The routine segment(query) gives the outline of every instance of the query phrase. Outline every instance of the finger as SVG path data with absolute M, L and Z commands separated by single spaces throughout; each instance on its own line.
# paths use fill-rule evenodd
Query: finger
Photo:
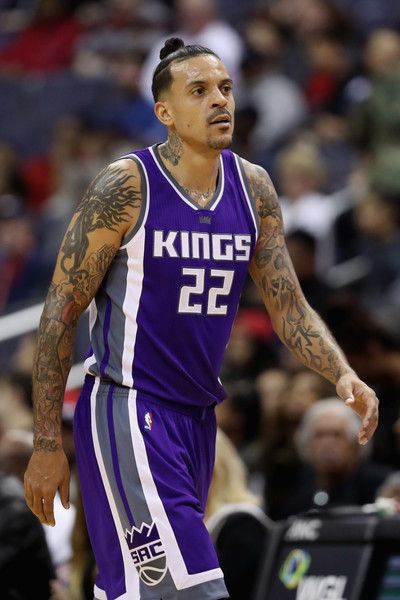
M 41 492 L 37 491 L 39 492 L 34 493 L 33 503 L 33 507 L 32 510 L 42 523 L 47 524 L 47 520 L 43 510 L 43 505 L 42 496 Z
M 61 501 L 64 508 L 68 509 L 70 508 L 69 495 L 69 478 L 65 477 L 62 482 L 59 488 L 60 496 Z
M 33 493 L 30 485 L 28 481 L 24 478 L 24 491 L 26 503 L 28 507 L 32 510 L 33 504 Z
M 55 525 L 54 510 L 54 494 L 52 495 L 47 495 L 43 498 L 42 503 L 43 509 L 42 509 L 47 523 L 48 525 L 53 526 Z
M 367 443 L 371 438 L 377 426 L 378 418 L 377 399 L 374 392 L 369 393 L 364 393 L 365 400 L 367 407 L 366 413 L 363 419 L 362 426 L 359 437 L 361 443 Z

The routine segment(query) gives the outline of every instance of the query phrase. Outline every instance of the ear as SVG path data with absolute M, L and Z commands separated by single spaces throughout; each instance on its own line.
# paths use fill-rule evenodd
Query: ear
M 161 123 L 167 127 L 171 127 L 173 124 L 173 119 L 169 112 L 169 108 L 167 102 L 163 101 L 157 101 L 154 106 L 154 111 L 157 117 Z

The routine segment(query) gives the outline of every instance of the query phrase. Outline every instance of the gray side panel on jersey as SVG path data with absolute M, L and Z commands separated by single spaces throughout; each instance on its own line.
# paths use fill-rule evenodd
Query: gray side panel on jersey
M 106 373 L 113 381 L 120 382 L 122 377 L 122 371 L 121 360 L 124 351 L 125 337 L 125 325 L 126 317 L 122 309 L 126 293 L 128 270 L 128 256 L 127 252 L 122 250 L 118 254 L 113 265 L 108 274 L 106 291 L 112 299 L 112 309 L 108 334 L 108 344 L 110 349 L 110 353 Z
M 140 214 L 137 222 L 132 230 L 128 232 L 121 242 L 121 246 L 124 246 L 131 241 L 142 225 L 146 212 L 146 206 L 148 194 L 147 186 L 146 182 L 146 178 L 143 167 L 141 163 L 134 154 L 128 154 L 122 158 L 128 158 L 134 161 L 138 168 L 140 174 L 141 182 L 141 203 Z
M 91 374 L 98 376 L 100 375 L 100 367 L 101 361 L 105 353 L 104 336 L 103 332 L 104 330 L 104 324 L 107 301 L 105 295 L 98 295 L 96 298 L 97 315 L 90 337 L 90 341 L 93 351 L 93 353 L 97 361 L 90 366 L 90 370 Z M 104 280 L 102 285 L 106 285 L 106 280 Z
M 110 439 L 109 425 L 107 415 L 107 407 L 108 399 L 107 392 L 99 390 L 96 397 L 96 425 L 100 448 L 110 486 L 116 505 L 119 517 L 124 531 L 130 526 L 116 480 L 113 466 Z M 104 390 L 107 386 L 100 385 Z
M 260 218 L 257 211 L 255 199 L 251 189 L 249 180 L 244 168 L 243 162 L 241 157 L 237 156 L 238 160 L 237 161 L 243 181 L 245 187 L 245 191 L 247 194 L 251 203 L 251 207 L 254 215 L 255 223 L 259 224 Z M 259 230 L 259 225 L 258 225 L 256 230 Z

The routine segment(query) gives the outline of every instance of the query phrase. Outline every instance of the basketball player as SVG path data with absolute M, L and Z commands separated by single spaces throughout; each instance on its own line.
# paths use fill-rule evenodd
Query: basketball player
M 63 394 L 70 365 L 75 326 L 80 315 L 90 303 L 91 347 L 85 364 L 87 375 L 76 410 L 74 427 L 77 459 L 88 528 L 99 571 L 95 589 L 95 599 L 161 600 L 220 600 L 228 596 L 215 553 L 202 519 L 214 461 L 215 431 L 214 406 L 226 396 L 218 375 L 248 268 L 258 287 L 278 335 L 298 359 L 337 385 L 337 394 L 363 418 L 358 440 L 366 444 L 377 426 L 377 401 L 375 393 L 355 375 L 323 322 L 304 299 L 285 247 L 281 215 L 274 188 L 266 172 L 230 152 L 234 121 L 234 102 L 231 80 L 222 62 L 210 49 L 187 45 L 173 37 L 163 47 L 152 83 L 156 115 L 168 130 L 167 142 L 135 152 L 109 165 L 91 184 L 64 237 L 40 324 L 34 368 L 34 451 L 24 479 L 27 503 L 43 523 L 54 525 L 53 498 L 58 488 L 64 505 L 68 506 L 69 471 L 61 440 L 60 419 Z

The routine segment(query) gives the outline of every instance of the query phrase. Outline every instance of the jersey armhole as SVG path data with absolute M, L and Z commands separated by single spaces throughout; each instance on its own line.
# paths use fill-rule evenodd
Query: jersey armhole
M 256 206 L 255 199 L 252 193 L 250 185 L 249 179 L 245 171 L 242 159 L 238 155 L 234 154 L 236 164 L 239 177 L 246 200 L 253 220 L 256 232 L 256 238 L 257 240 L 259 235 L 260 229 L 260 224 L 259 217 Z
M 133 160 L 136 164 L 140 173 L 141 183 L 141 205 L 139 217 L 135 225 L 124 236 L 121 243 L 120 250 L 125 249 L 143 226 L 148 212 L 149 196 L 149 186 L 147 173 L 143 164 L 139 157 L 134 154 L 129 154 L 121 157 L 121 158 Z

